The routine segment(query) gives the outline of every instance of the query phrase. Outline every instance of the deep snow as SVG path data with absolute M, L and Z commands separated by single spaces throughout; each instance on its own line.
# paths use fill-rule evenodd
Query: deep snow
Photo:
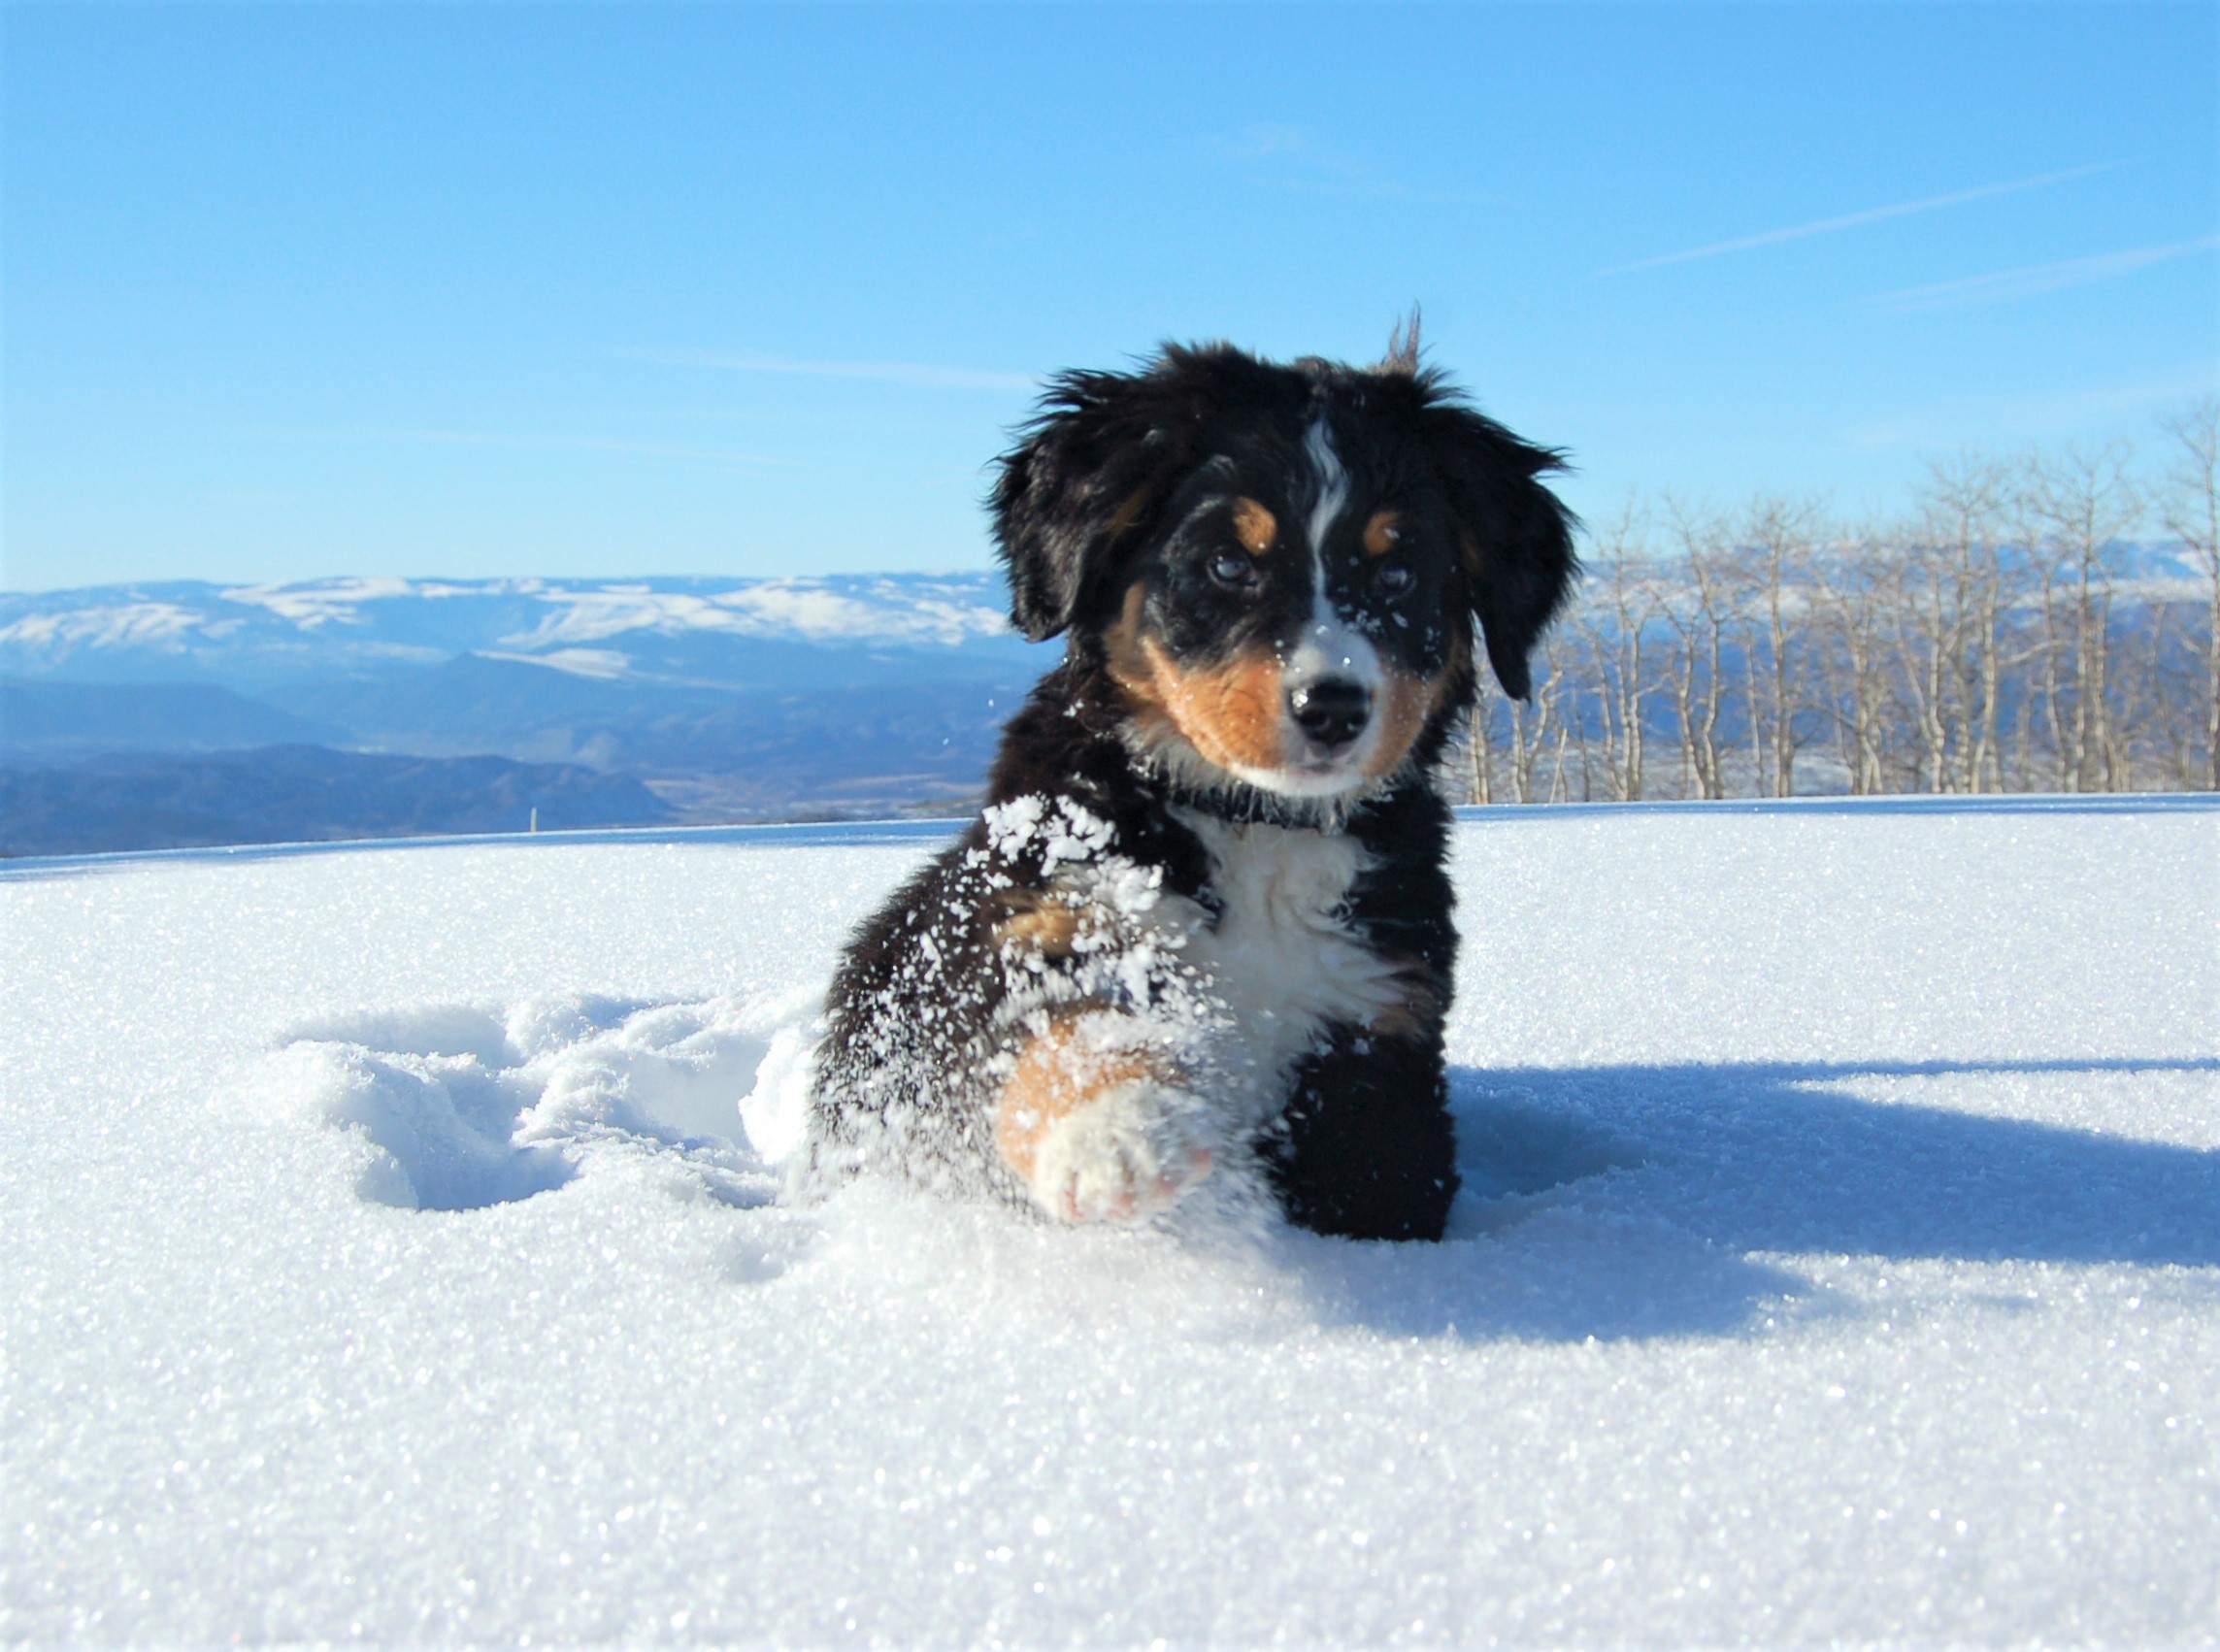
M 0 1044 L 7 1128 L 0 1189 L 0 1635 L 28 1641 L 622 1638 L 922 1643 L 2212 1641 L 2220 1613 L 2220 809 L 2141 799 L 1486 810 L 1458 839 L 1465 959 L 1450 1037 L 1468 1185 L 1443 1246 L 1359 1246 L 1283 1231 L 1068 1232 L 874 1186 L 795 1207 L 765 1160 L 791 1142 L 809 1017 L 844 931 L 939 839 L 929 827 L 579 838 L 23 865 L 0 875 Z

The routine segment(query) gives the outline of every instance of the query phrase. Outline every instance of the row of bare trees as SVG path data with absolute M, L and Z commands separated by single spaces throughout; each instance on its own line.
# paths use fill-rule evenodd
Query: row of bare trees
M 1846 793 L 2220 789 L 2220 401 L 2207 400 L 2165 421 L 2163 455 L 2145 467 L 2124 446 L 2007 460 L 1968 457 L 1934 466 L 1906 520 L 1853 529 L 1809 503 L 1764 496 L 1726 515 L 1674 503 L 1630 509 L 1593 535 L 1574 607 L 1538 648 L 1531 700 L 1513 703 L 1487 687 L 1451 763 L 1474 802 L 1550 802 Z

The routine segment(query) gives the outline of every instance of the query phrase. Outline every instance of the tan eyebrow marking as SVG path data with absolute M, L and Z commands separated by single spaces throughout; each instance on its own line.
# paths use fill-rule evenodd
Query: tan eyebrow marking
M 1376 558 L 1385 554 L 1399 542 L 1401 531 L 1400 512 L 1384 510 L 1374 513 L 1365 527 L 1362 543 L 1366 555 Z
M 1274 513 L 1256 500 L 1243 496 L 1236 500 L 1232 513 L 1236 534 L 1244 548 L 1253 556 L 1264 555 L 1276 540 L 1277 524 Z

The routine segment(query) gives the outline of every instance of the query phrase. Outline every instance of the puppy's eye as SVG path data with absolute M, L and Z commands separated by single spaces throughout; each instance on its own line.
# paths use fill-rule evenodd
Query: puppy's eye
M 1415 582 L 1415 577 L 1410 569 L 1400 564 L 1389 563 L 1378 567 L 1375 576 L 1375 581 L 1379 589 L 1388 596 L 1395 597 L 1407 593 Z
M 1257 575 L 1253 563 L 1249 558 L 1231 552 L 1221 552 L 1211 558 L 1207 570 L 1213 581 L 1228 588 L 1243 588 L 1257 583 Z

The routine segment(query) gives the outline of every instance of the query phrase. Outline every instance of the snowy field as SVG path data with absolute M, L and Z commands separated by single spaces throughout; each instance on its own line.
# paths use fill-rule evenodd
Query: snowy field
M 778 1197 L 813 1002 L 844 934 L 945 828 L 817 829 L 466 843 L 18 865 L 1 874 L 0 1637 L 32 1642 L 669 1640 L 852 1644 L 2211 1643 L 2220 1634 L 2220 810 L 2182 799 L 1486 810 L 1462 827 L 1457 875 L 1467 944 L 1451 1036 L 1467 1187 L 1442 1246 L 1358 1245 L 1282 1231 L 1068 1232 L 867 1186 L 812 1208 Z

